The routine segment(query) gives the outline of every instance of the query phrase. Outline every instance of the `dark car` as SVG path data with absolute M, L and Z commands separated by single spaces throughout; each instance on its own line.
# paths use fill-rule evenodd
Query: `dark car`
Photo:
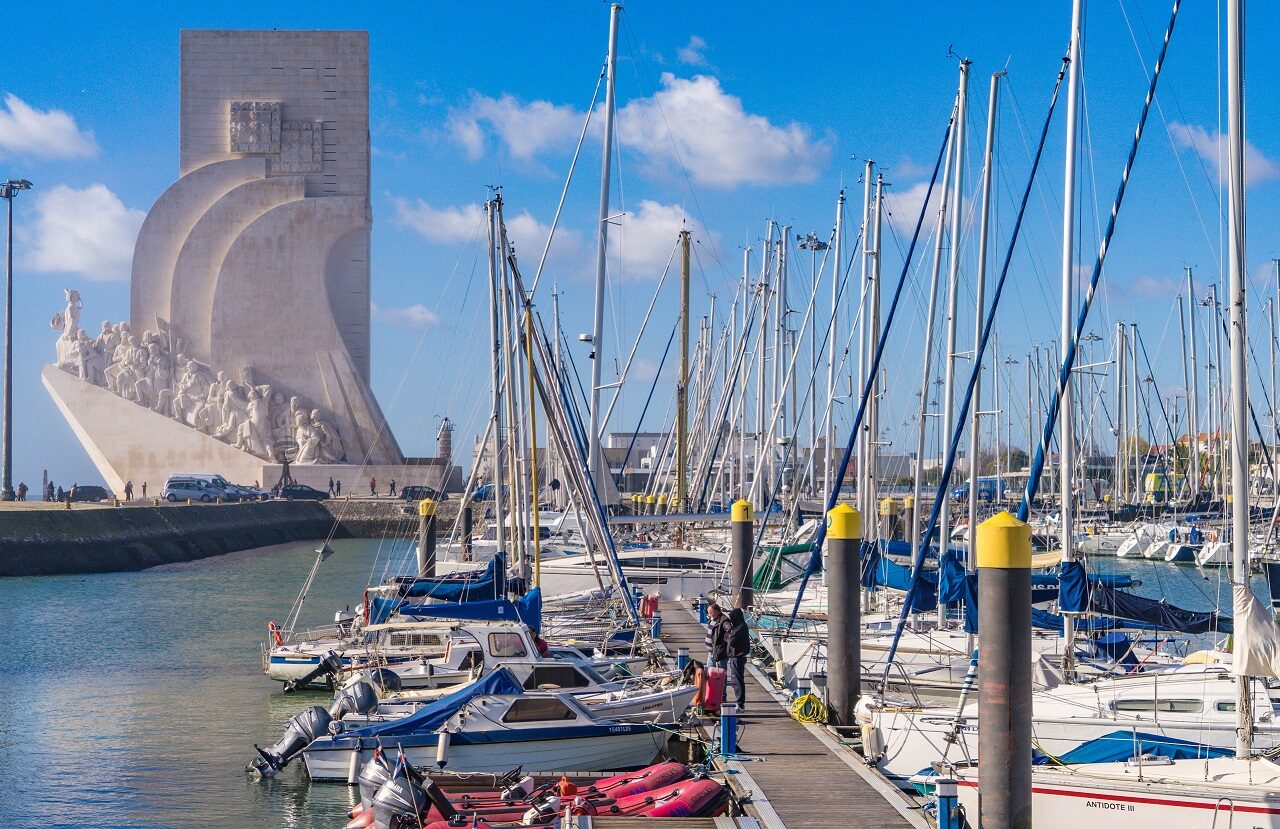
M 285 499 L 310 500 L 327 500 L 329 496 L 326 492 L 301 484 L 290 484 L 281 488 L 278 497 Z
M 447 493 L 440 492 L 431 487 L 427 486 L 410 485 L 402 488 L 400 492 L 400 498 L 406 501 L 420 501 L 424 499 L 430 499 L 434 501 L 443 501 L 448 499 Z
M 92 485 L 77 485 L 74 489 L 74 495 L 71 500 L 78 502 L 101 502 L 111 497 L 111 495 L 104 487 Z

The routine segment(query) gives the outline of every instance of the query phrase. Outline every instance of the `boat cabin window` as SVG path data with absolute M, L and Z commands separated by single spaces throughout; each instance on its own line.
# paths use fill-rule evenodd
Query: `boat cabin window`
M 442 644 L 440 635 L 435 633 L 394 633 L 389 636 L 388 644 L 392 646 L 407 647 L 438 647 Z
M 523 686 L 525 690 L 532 690 L 545 686 L 554 686 L 558 688 L 579 688 L 588 687 L 590 683 L 589 678 L 579 671 L 576 667 L 564 665 L 541 665 L 533 668 L 528 678 L 524 681 Z
M 1114 701 L 1112 705 L 1113 710 L 1117 712 L 1146 713 L 1166 712 L 1173 713 L 1199 713 L 1203 711 L 1203 701 L 1199 699 L 1131 699 Z
M 505 723 L 518 723 L 557 720 L 573 720 L 577 718 L 575 712 L 559 699 L 553 698 L 534 698 L 518 699 L 513 702 L 501 720 Z
M 1234 713 L 1236 710 L 1236 701 L 1219 701 L 1215 703 L 1215 711 L 1222 712 Z
M 489 650 L 493 656 L 501 658 L 522 657 L 528 655 L 522 637 L 515 633 L 490 633 L 489 638 Z

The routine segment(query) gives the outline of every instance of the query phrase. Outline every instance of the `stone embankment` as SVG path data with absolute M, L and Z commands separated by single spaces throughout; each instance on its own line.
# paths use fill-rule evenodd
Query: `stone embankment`
M 272 501 L 256 503 L 102 507 L 76 504 L 72 510 L 42 504 L 33 509 L 12 508 L 0 510 L 0 577 L 141 570 L 155 565 L 193 560 L 294 541 L 359 537 L 410 538 L 417 532 L 416 506 L 392 499 L 326 501 Z M 448 500 L 440 505 L 441 535 L 448 533 L 457 502 Z

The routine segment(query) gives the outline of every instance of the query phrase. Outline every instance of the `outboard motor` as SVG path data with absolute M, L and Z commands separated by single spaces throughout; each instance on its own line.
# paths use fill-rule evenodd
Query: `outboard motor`
M 339 720 L 347 714 L 364 715 L 376 712 L 379 703 L 378 696 L 372 685 L 365 681 L 360 680 L 342 689 L 338 694 L 328 710 L 332 720 Z
M 365 765 L 358 778 L 358 786 L 361 803 L 365 809 L 370 808 L 374 798 L 381 786 L 393 777 L 395 769 L 394 764 L 390 763 L 381 751 L 377 751 L 372 758 Z
M 513 785 L 502 790 L 501 795 L 502 800 L 509 803 L 518 802 L 528 798 L 533 791 L 535 782 L 533 777 L 527 775 Z
M 548 823 L 555 819 L 559 812 L 561 804 L 561 798 L 557 795 L 552 795 L 526 811 L 522 817 L 521 822 L 526 825 Z
M 375 829 L 418 829 L 426 816 L 431 804 L 425 791 L 407 775 L 397 773 L 383 784 L 374 795 L 371 805 L 373 812 Z
M 320 676 L 328 677 L 326 683 L 331 689 L 333 682 L 333 678 L 342 668 L 341 659 L 335 651 L 329 651 L 321 658 L 317 667 L 300 679 L 284 682 L 284 691 L 287 693 L 307 686 Z
M 401 691 L 403 686 L 400 676 L 395 672 L 387 668 L 380 667 L 365 670 L 362 674 L 365 680 L 384 693 L 393 693 Z
M 274 745 L 264 750 L 255 744 L 254 748 L 261 756 L 250 763 L 250 770 L 256 772 L 263 778 L 273 777 L 317 738 L 327 734 L 331 718 L 327 710 L 319 706 L 313 706 L 290 719 L 282 736 Z

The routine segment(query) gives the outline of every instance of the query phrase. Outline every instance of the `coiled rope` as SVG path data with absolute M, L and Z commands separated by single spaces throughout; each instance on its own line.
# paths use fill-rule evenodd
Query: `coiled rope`
M 789 708 L 789 713 L 791 717 L 799 722 L 807 724 L 821 724 L 827 721 L 827 707 L 818 696 L 810 692 L 799 696 L 792 702 Z

